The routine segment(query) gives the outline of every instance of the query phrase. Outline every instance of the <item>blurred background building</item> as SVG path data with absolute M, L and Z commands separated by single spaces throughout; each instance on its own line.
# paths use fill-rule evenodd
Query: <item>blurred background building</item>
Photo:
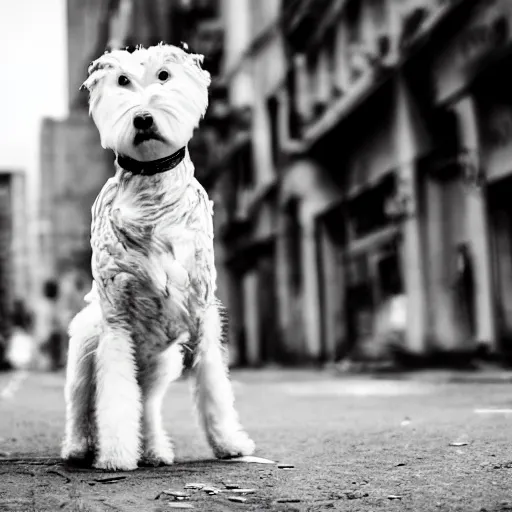
M 426 358 L 463 359 L 482 349 L 503 361 L 512 360 L 512 152 L 511 1 L 501 0 L 67 0 L 68 42 L 69 117 L 61 121 L 45 119 L 41 132 L 40 259 L 45 279 L 90 279 L 89 210 L 104 181 L 113 173 L 114 154 L 101 149 L 99 137 L 87 111 L 87 93 L 77 90 L 85 78 L 88 64 L 106 49 L 142 44 L 187 42 L 193 51 L 206 54 L 205 66 L 213 75 L 209 113 L 189 145 L 197 175 L 215 202 L 216 257 L 219 273 L 219 294 L 230 312 L 230 340 L 233 363 L 251 365 L 401 358 L 412 362 Z M 22 276 L 22 258 L 16 270 Z
M 0 169 L 0 363 L 5 349 L 5 343 L 11 332 L 12 325 L 11 314 L 14 302 L 18 299 L 28 296 L 30 284 L 29 275 L 29 259 L 27 221 L 26 178 L 25 173 L 18 169 L 14 170 Z

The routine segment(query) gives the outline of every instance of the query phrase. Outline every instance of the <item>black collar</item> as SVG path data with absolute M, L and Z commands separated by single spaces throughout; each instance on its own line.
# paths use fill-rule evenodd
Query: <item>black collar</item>
M 139 175 L 150 176 L 168 171 L 173 169 L 184 160 L 186 152 L 186 147 L 183 147 L 171 155 L 160 159 L 144 162 L 139 161 L 127 156 L 118 155 L 117 162 L 119 166 L 125 170 L 130 172 L 135 175 Z

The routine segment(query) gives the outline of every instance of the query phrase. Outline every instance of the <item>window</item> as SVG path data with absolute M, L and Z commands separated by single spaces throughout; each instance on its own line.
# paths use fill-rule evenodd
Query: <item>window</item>
M 347 30 L 348 34 L 348 40 L 349 44 L 356 44 L 360 42 L 361 38 L 361 29 L 360 25 L 361 21 L 361 6 L 362 2 L 359 0 L 352 0 L 348 2 L 345 13 L 346 25 Z
M 288 107 L 288 136 L 294 140 L 300 138 L 301 126 L 300 116 L 297 109 L 297 84 L 296 69 L 291 69 L 287 76 L 287 85 Z
M 330 95 L 334 90 L 334 85 L 336 82 L 336 73 L 337 69 L 336 62 L 336 30 L 333 26 L 327 33 L 325 43 L 326 47 L 328 72 L 331 88 Z
M 270 127 L 270 136 L 271 148 L 272 160 L 275 167 L 277 165 L 279 149 L 279 117 L 279 103 L 276 97 L 272 97 L 267 100 L 267 110 Z
M 252 147 L 249 143 L 248 145 L 241 149 L 238 156 L 237 160 L 237 164 L 239 172 L 240 178 L 240 184 L 244 189 L 250 188 L 254 186 L 254 169 L 252 159 Z
M 394 174 L 391 174 L 383 180 L 380 184 L 373 187 L 370 190 L 363 192 L 349 203 L 349 209 L 350 223 L 352 226 L 355 237 L 360 238 L 385 227 L 390 225 L 390 220 L 386 212 L 386 203 L 393 194 L 396 187 Z
M 287 224 L 287 251 L 289 259 L 289 281 L 293 293 L 300 293 L 302 286 L 302 230 L 299 218 L 299 202 L 296 198 L 289 202 L 286 210 Z

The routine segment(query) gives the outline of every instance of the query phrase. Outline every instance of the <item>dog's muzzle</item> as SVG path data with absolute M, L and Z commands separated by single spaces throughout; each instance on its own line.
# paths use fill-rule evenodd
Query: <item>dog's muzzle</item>
M 159 134 L 157 127 L 151 114 L 147 112 L 141 112 L 134 116 L 133 120 L 133 124 L 136 130 L 134 141 L 134 145 L 136 146 L 146 141 L 152 140 L 156 140 L 161 142 L 165 142 L 164 138 Z

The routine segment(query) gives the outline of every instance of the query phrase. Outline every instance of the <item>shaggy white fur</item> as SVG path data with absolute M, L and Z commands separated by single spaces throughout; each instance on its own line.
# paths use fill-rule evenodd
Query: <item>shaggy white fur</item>
M 193 367 L 197 407 L 208 440 L 217 458 L 253 454 L 254 444 L 241 427 L 234 405 L 223 341 L 223 318 L 221 305 L 216 298 L 216 275 L 213 252 L 212 206 L 204 190 L 194 177 L 194 168 L 187 151 L 179 165 L 164 172 L 140 174 L 119 166 L 120 157 L 134 162 L 142 169 L 149 169 L 187 144 L 207 107 L 209 76 L 201 67 L 202 58 L 172 46 L 162 44 L 151 48 L 107 53 L 91 64 L 85 86 L 90 92 L 90 111 L 100 133 L 102 145 L 116 152 L 116 175 L 107 182 L 92 208 L 93 288 L 86 298 L 88 304 L 71 323 L 66 388 L 67 421 L 62 458 L 77 460 L 94 460 L 94 467 L 112 470 L 132 470 L 140 463 L 171 464 L 174 458 L 173 446 L 162 425 L 161 404 L 169 383 L 180 376 L 185 365 Z

